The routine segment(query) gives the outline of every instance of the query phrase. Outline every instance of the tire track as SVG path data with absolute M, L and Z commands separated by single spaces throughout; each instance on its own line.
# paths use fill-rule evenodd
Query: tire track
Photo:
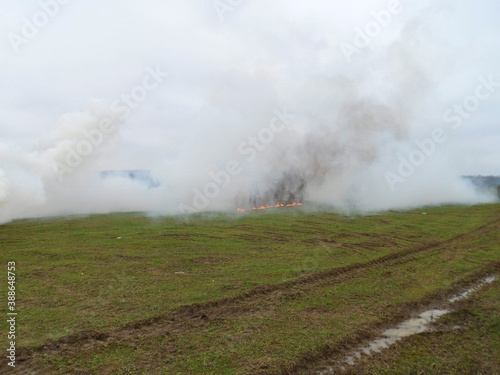
M 332 344 L 328 343 L 306 354 L 297 360 L 295 364 L 287 368 L 282 368 L 270 372 L 266 372 L 266 375 L 317 374 L 314 367 L 326 363 L 331 364 L 344 359 L 351 350 L 375 339 L 380 337 L 380 332 L 412 317 L 412 315 L 419 311 L 433 309 L 447 305 L 451 296 L 462 290 L 478 284 L 480 280 L 500 272 L 500 262 L 496 262 L 491 264 L 480 270 L 453 283 L 447 287 L 425 296 L 421 299 L 400 305 L 388 311 L 387 318 L 382 322 L 371 324 L 363 327 L 346 338 Z

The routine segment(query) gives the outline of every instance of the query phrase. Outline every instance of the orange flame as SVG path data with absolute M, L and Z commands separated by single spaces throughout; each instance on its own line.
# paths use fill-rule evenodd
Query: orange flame
M 281 203 L 277 203 L 274 205 L 262 205 L 257 207 L 255 206 L 250 209 L 241 208 L 237 208 L 237 211 L 243 213 L 250 210 L 255 211 L 260 210 L 264 210 L 273 208 L 290 207 L 301 206 L 304 204 L 301 202 L 293 202 L 287 204 Z

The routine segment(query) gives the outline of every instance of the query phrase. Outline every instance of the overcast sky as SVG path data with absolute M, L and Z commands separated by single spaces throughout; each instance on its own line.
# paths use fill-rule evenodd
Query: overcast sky
M 335 138 L 341 145 L 343 163 L 349 158 L 349 149 L 358 160 L 367 147 L 376 149 L 377 167 L 357 168 L 348 185 L 368 172 L 386 181 L 385 171 L 397 173 L 400 157 L 408 158 L 417 141 L 431 136 L 436 127 L 446 130 L 446 138 L 418 169 L 431 171 L 426 176 L 440 175 L 439 169 L 453 170 L 453 174 L 500 175 L 500 83 L 500 45 L 500 2 L 492 0 L 474 1 L 402 1 L 397 7 L 392 1 L 206 0 L 193 1 L 145 0 L 69 1 L 1 0 L 0 27 L 0 172 L 4 181 L 3 202 L 15 200 L 12 191 L 25 182 L 37 187 L 26 195 L 50 195 L 68 188 L 54 187 L 44 164 L 65 159 L 57 150 L 60 144 L 76 143 L 73 130 L 79 127 L 92 128 L 91 123 L 116 102 L 129 108 L 116 130 L 86 158 L 86 169 L 151 169 L 168 188 L 188 191 L 197 186 L 202 189 L 210 168 L 223 166 L 226 160 L 238 158 L 237 145 L 270 123 L 274 112 L 287 107 L 295 116 L 292 133 L 284 133 L 274 148 L 284 147 L 280 140 L 290 138 L 291 145 L 300 145 L 300 137 L 335 128 Z M 346 106 L 363 111 L 367 104 L 387 108 L 396 124 L 369 133 L 343 128 L 341 113 Z M 460 121 L 442 118 L 454 105 L 462 103 L 486 81 L 491 83 L 476 104 L 472 98 Z M 367 46 L 356 46 L 357 29 L 365 31 L 371 24 L 373 34 Z M 134 92 L 147 95 L 138 103 L 126 104 L 122 96 Z M 17 216 L 29 216 L 33 205 L 25 205 Z M 51 204 L 48 197 L 40 197 L 35 206 Z M 375 112 L 371 108 L 363 119 L 368 125 Z M 347 57 L 348 45 L 357 50 Z M 391 6 L 399 10 L 387 18 Z M 145 78 L 150 88 L 143 90 Z M 268 149 L 263 154 L 273 156 Z

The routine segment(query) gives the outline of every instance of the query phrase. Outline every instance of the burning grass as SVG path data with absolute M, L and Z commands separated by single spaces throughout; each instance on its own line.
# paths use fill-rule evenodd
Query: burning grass
M 254 211 L 271 209 L 287 207 L 299 207 L 303 205 L 303 203 L 301 202 L 294 202 L 290 203 L 277 203 L 273 205 L 271 205 L 267 204 L 258 206 L 254 206 L 251 208 L 237 208 L 237 211 L 240 212 Z

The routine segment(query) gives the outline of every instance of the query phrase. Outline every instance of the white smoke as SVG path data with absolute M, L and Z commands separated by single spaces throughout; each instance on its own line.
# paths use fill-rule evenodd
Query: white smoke
M 480 67 L 472 53 L 481 54 L 468 25 L 470 9 L 466 2 L 401 2 L 402 11 L 392 15 L 376 36 L 346 60 L 340 45 L 353 42 L 358 32 L 389 6 L 386 1 L 325 2 L 276 1 L 271 4 L 258 0 L 235 6 L 221 18 L 209 1 L 204 8 L 189 1 L 173 6 L 157 1 L 140 7 L 129 1 L 111 2 L 91 27 L 88 18 L 93 2 L 70 5 L 14 58 L 0 68 L 19 82 L 16 94 L 25 100 L 20 104 L 9 95 L 0 93 L 0 128 L 4 133 L 0 146 L 0 222 L 25 217 L 123 211 L 151 211 L 176 214 L 184 207 L 205 210 L 231 210 L 254 192 L 279 198 L 297 195 L 304 199 L 360 212 L 448 203 L 473 203 L 491 201 L 459 177 L 464 174 L 475 174 L 474 163 L 464 166 L 457 136 L 442 119 L 443 112 L 453 103 L 463 100 L 475 87 L 478 75 L 489 76 L 499 69 L 487 59 Z M 447 130 L 447 139 L 392 188 L 386 177 L 388 171 L 395 172 L 417 147 L 415 141 L 429 138 L 436 127 Z M 142 99 L 128 105 L 126 119 L 113 103 L 116 98 L 127 104 L 136 87 L 144 85 L 144 70 L 159 63 L 172 74 Z M 102 170 L 149 170 L 160 186 L 154 187 L 128 178 L 101 178 Z M 471 117 L 462 128 L 487 127 L 494 115 L 496 94 Z M 497 43 L 496 22 L 480 32 L 491 38 L 484 51 Z M 486 159 L 493 161 L 496 148 L 494 132 Z M 251 143 L 262 134 L 270 142 Z M 116 36 L 111 46 L 102 35 Z M 30 80 L 22 79 L 32 70 L 36 72 Z M 282 117 L 289 110 L 292 120 Z M 276 132 L 272 125 L 285 127 Z M 89 101 L 93 96 L 107 99 Z M 486 7 L 483 14 L 495 13 Z M 464 51 L 461 42 L 472 48 Z
M 6 177 L 5 178 L 5 173 L 1 168 L 0 171 L 0 205 L 7 201 L 9 194 L 9 183 Z

